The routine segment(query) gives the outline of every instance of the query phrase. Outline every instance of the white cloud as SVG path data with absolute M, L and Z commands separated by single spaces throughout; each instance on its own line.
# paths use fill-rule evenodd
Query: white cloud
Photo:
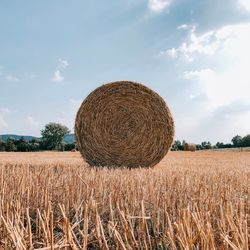
M 207 54 L 210 54 L 206 50 L 200 49 L 199 60 L 203 60 L 203 63 L 209 64 L 210 68 L 200 70 L 186 71 L 183 75 L 184 79 L 196 81 L 206 94 L 212 107 L 218 107 L 223 105 L 227 105 L 238 100 L 245 101 L 250 103 L 250 74 L 249 69 L 250 47 L 249 48 L 250 40 L 250 23 L 246 24 L 234 25 L 226 26 L 217 30 L 211 31 L 206 33 L 206 36 L 202 35 L 196 38 L 200 41 L 205 37 L 210 37 L 204 46 L 208 48 L 214 48 L 213 52 L 216 52 L 210 58 L 206 58 Z M 192 55 L 198 51 L 196 50 L 189 50 L 189 56 L 194 56 Z M 186 47 L 192 46 L 190 44 Z
M 183 78 L 187 80 L 193 80 L 198 83 L 197 88 L 201 88 L 208 98 L 210 107 L 213 108 L 217 108 L 224 105 L 228 105 L 233 102 L 241 100 L 250 103 L 250 94 L 249 73 L 239 67 L 231 68 L 222 72 L 209 69 L 205 69 L 193 71 L 187 71 L 183 73 Z
M 32 116 L 28 116 L 26 119 L 26 121 L 30 127 L 35 128 L 39 127 L 40 123 L 33 118 Z
M 53 78 L 52 76 L 52 81 L 57 82 L 62 82 L 64 79 L 65 78 L 61 75 L 61 71 L 60 70 L 56 70 L 54 73 Z
M 239 5 L 245 9 L 245 10 L 250 11 L 250 1 L 248 0 L 238 0 L 238 3 L 241 4 Z
M 190 25 L 184 24 L 180 25 L 176 28 L 180 30 L 185 30 L 190 28 Z
M 173 49 L 170 49 L 166 51 L 166 55 L 169 56 L 169 57 L 174 59 L 177 58 L 177 52 L 175 48 L 171 48 Z
M 194 61 L 196 56 L 199 55 L 213 56 L 221 47 L 223 42 L 227 39 L 229 34 L 223 33 L 227 31 L 219 30 L 214 30 L 201 34 L 197 34 L 195 25 L 190 28 L 191 27 L 186 25 L 182 25 L 182 26 L 177 27 L 177 29 L 188 29 L 189 27 L 189 32 L 188 36 L 185 40 L 179 47 L 175 48 L 168 49 L 164 52 L 165 51 L 161 52 L 162 55 L 166 55 L 171 58 L 173 58 L 170 53 L 168 52 L 175 51 L 175 56 L 174 58 L 178 58 L 176 57 L 182 58 L 186 61 L 190 62 Z
M 202 34 L 198 34 L 196 30 L 192 29 L 186 34 L 183 42 L 178 46 L 175 49 L 179 63 L 184 62 L 183 66 L 188 68 L 182 73 L 182 77 L 185 90 L 185 94 L 183 102 L 191 108 L 183 114 L 177 116 L 177 132 L 179 137 L 199 142 L 201 140 L 211 140 L 215 143 L 219 141 L 229 142 L 232 137 L 237 134 L 245 135 L 249 133 L 250 113 L 250 73 L 249 69 L 250 47 L 250 23 L 244 23 L 235 25 L 228 25 L 218 29 L 211 30 Z M 186 119 L 189 123 L 187 128 L 182 126 Z M 185 62 L 188 58 L 190 61 L 188 65 Z
M 20 79 L 14 76 L 10 75 L 8 75 L 8 77 L 7 75 L 5 79 L 8 81 L 14 82 L 18 82 Z
M 211 76 L 215 73 L 210 69 L 204 69 L 200 70 L 190 71 L 185 71 L 183 74 L 183 78 L 187 80 L 195 79 L 196 80 L 201 80 L 205 78 L 205 79 L 210 78 L 211 78 Z
M 149 0 L 148 5 L 149 9 L 154 12 L 159 13 L 161 12 L 168 7 L 169 7 L 172 1 L 173 0 Z
M 69 66 L 69 62 L 67 60 L 59 58 L 58 61 L 58 66 L 54 73 L 53 78 L 52 76 L 52 81 L 56 82 L 60 82 L 64 81 L 64 77 L 62 75 L 62 71 Z
M 69 66 L 69 62 L 66 60 L 59 58 L 59 67 L 63 69 Z
M 188 36 L 185 39 L 178 47 L 168 49 L 165 51 L 160 52 L 160 55 L 165 55 L 169 57 L 174 59 L 179 58 L 186 60 L 184 61 L 192 62 L 201 56 L 206 56 L 211 57 L 215 55 L 216 56 L 221 52 L 239 57 L 245 53 L 245 49 L 248 53 L 249 49 L 248 43 L 250 38 L 250 23 L 246 23 L 248 24 L 228 25 L 216 30 L 212 30 L 199 35 L 196 31 L 196 27 L 194 26 L 190 28 Z M 228 47 L 231 46 L 231 48 Z

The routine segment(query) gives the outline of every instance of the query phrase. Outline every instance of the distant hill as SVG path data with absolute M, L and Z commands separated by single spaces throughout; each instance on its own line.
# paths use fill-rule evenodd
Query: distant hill
M 74 143 L 75 138 L 74 134 L 68 134 L 70 135 L 66 135 L 64 138 L 64 142 L 68 144 L 70 144 Z
M 24 140 L 29 141 L 31 141 L 33 139 L 38 139 L 39 141 L 39 138 L 38 137 L 30 136 L 26 136 L 11 134 L 2 134 L 4 135 L 0 135 L 0 139 L 1 139 L 5 142 L 6 142 L 8 138 L 15 139 L 13 140 L 18 140 L 22 138 L 23 136 Z
M 13 140 L 18 140 L 22 138 L 22 137 L 27 141 L 31 141 L 33 139 L 40 140 L 40 138 L 38 137 L 22 135 L 8 134 L 2 134 L 4 135 L 0 135 L 0 139 L 4 141 L 5 142 L 6 142 L 8 138 L 15 139 Z M 64 142 L 68 144 L 72 144 L 74 141 L 74 134 L 68 134 L 70 135 L 66 135 L 64 139 Z

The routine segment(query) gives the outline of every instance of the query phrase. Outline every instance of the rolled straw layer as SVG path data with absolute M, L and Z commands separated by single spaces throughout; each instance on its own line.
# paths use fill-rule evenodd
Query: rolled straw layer
M 75 125 L 75 132 L 77 144 L 81 154 L 87 163 L 92 166 L 107 167 L 126 167 L 130 168 L 143 167 L 151 167 L 158 163 L 167 153 L 172 143 L 174 134 L 174 122 L 170 111 L 163 99 L 155 92 L 141 84 L 129 81 L 120 81 L 106 84 L 98 88 L 88 95 L 82 104 L 77 114 Z

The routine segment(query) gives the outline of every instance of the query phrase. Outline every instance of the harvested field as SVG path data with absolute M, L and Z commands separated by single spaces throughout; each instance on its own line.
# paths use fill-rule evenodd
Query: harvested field
M 0 249 L 56 249 L 228 249 L 249 250 L 250 244 L 250 153 L 226 151 L 221 152 L 207 151 L 200 152 L 171 152 L 155 167 L 151 169 L 89 169 L 81 158 L 79 153 L 0 153 Z

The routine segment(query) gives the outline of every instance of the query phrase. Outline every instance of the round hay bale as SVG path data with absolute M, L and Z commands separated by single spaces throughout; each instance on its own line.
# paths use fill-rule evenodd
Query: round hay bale
M 192 143 L 185 143 L 184 146 L 184 151 L 190 151 L 195 152 L 196 150 L 196 145 Z
M 130 168 L 143 167 L 150 167 L 156 165 L 167 153 L 172 143 L 174 135 L 174 122 L 170 111 L 163 99 L 155 92 L 141 84 L 129 81 L 120 81 L 103 85 L 88 95 L 81 105 L 76 117 L 75 128 L 75 134 L 78 147 L 81 154 L 85 161 L 92 166 L 113 167 L 126 167 Z

